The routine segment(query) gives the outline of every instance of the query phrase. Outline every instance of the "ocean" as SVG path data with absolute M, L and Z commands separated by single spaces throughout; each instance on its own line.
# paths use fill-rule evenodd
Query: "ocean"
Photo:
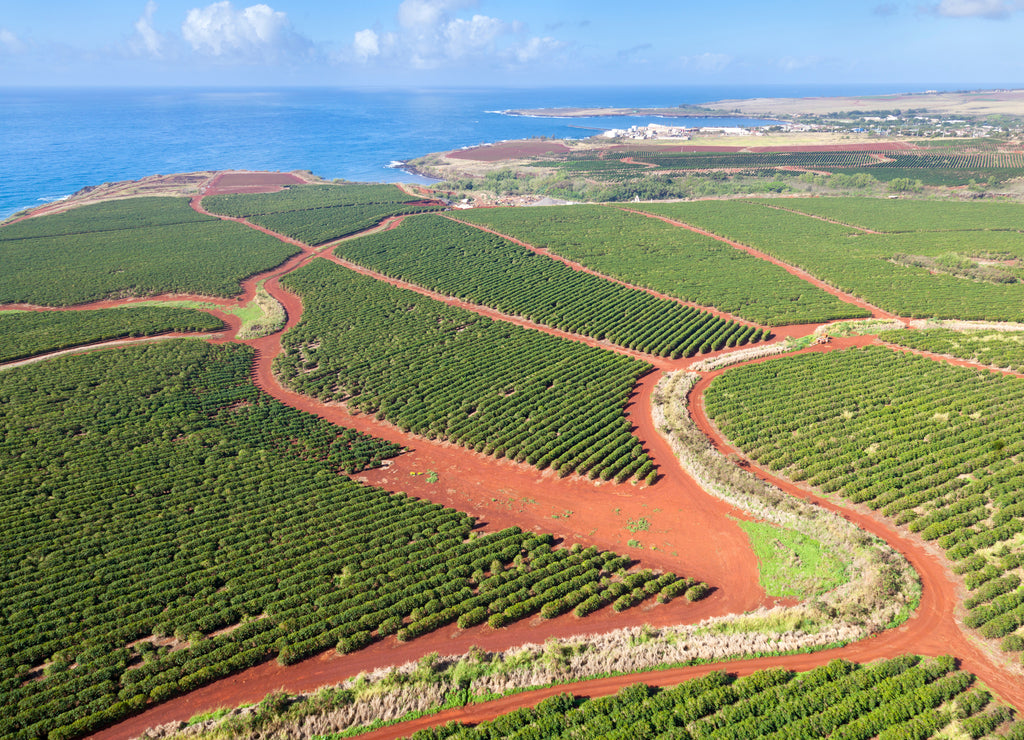
M 162 174 L 212 169 L 309 170 L 325 178 L 388 182 L 419 180 L 392 165 L 426 153 L 510 139 L 534 137 L 582 138 L 607 129 L 649 123 L 649 117 L 568 119 L 504 116 L 500 111 L 519 108 L 578 107 L 664 107 L 746 97 L 875 94 L 930 89 L 928 85 L 895 88 L 877 85 L 835 86 L 760 86 L 649 88 L 577 88 L 526 90 L 451 90 L 380 91 L 300 88 L 269 90 L 140 89 L 0 89 L 0 218 L 34 205 L 64 197 L 85 186 Z M 691 119 L 692 125 L 757 125 L 756 119 Z

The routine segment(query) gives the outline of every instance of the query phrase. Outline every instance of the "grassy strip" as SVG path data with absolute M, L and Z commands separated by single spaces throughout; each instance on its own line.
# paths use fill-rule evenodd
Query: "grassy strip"
M 845 567 L 841 559 L 832 554 L 818 541 L 799 532 L 767 523 L 739 520 L 738 524 L 748 536 L 759 562 L 760 582 L 768 595 L 778 597 L 802 597 L 808 594 L 817 595 L 838 587 L 848 580 Z
M 276 333 L 284 328 L 287 318 L 284 306 L 266 291 L 262 282 L 256 288 L 255 298 L 244 309 L 237 312 L 242 319 L 243 324 L 237 335 L 237 339 L 256 339 Z
M 653 394 L 653 413 L 655 424 L 668 438 L 682 465 L 706 491 L 768 522 L 817 543 L 818 549 L 836 554 L 837 562 L 824 572 L 835 574 L 840 567 L 846 575 L 832 589 L 822 591 L 822 586 L 833 581 L 830 577 L 797 580 L 805 589 L 799 596 L 811 600 L 806 608 L 815 622 L 825 624 L 846 619 L 868 632 L 879 630 L 910 614 L 920 597 L 920 583 L 906 559 L 881 540 L 867 534 L 841 517 L 786 493 L 756 477 L 719 453 L 712 443 L 696 426 L 688 412 L 685 400 L 699 376 L 674 372 L 661 380 Z

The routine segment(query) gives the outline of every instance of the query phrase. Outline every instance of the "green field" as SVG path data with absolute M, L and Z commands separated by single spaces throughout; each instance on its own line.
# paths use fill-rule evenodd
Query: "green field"
M 275 371 L 290 388 L 325 401 L 345 401 L 350 408 L 393 422 L 404 430 L 434 438 L 446 439 L 482 452 L 557 470 L 562 476 L 575 471 L 604 479 L 653 476 L 653 466 L 622 413 L 637 378 L 650 369 L 648 363 L 495 321 L 393 287 L 321 260 L 289 275 L 281 283 L 304 300 L 302 321 L 283 337 L 284 352 L 275 361 Z
M 991 693 L 977 685 L 974 676 L 956 669 L 952 658 L 922 659 L 911 655 L 862 666 L 838 660 L 803 674 L 781 669 L 766 669 L 738 679 L 718 671 L 664 690 L 639 683 L 621 689 L 616 695 L 598 698 L 576 697 L 566 692 L 546 699 L 533 708 L 524 708 L 472 727 L 454 722 L 412 734 L 411 740 L 518 738 L 607 738 L 611 740 L 645 740 L 657 738 L 770 738 L 774 740 L 825 738 L 852 740 L 946 737 L 989 737 L 997 728 L 1013 739 L 1024 738 L 1024 724 L 1013 722 L 1013 711 L 992 701 Z
M 743 200 L 641 205 L 645 211 L 677 219 L 766 252 L 868 302 L 903 316 L 1015 321 L 1024 319 L 1024 273 L 1015 265 L 1024 255 L 1024 234 L 1014 231 L 980 231 L 974 228 L 956 229 L 952 220 L 932 221 L 945 226 L 945 230 L 874 234 L 780 209 L 807 207 L 802 200 Z M 967 204 L 955 213 L 974 225 L 991 213 L 1001 223 L 1008 223 L 1013 213 L 1003 208 L 989 210 L 986 204 Z M 881 206 L 871 205 L 858 212 L 857 204 L 839 209 L 844 221 L 872 220 L 892 226 L 894 221 L 881 218 Z M 908 205 L 910 223 L 924 223 L 930 210 Z
M 395 445 L 335 426 L 266 397 L 250 381 L 252 350 L 180 340 L 58 359 L 0 374 L 2 441 L 0 445 L 0 517 L 5 535 L 0 582 L 0 674 L 5 706 L 0 729 L 2 737 L 75 737 L 117 721 L 152 701 L 161 701 L 271 658 L 287 664 L 334 647 L 348 653 L 392 633 L 404 641 L 457 621 L 466 626 L 490 619 L 495 626 L 536 614 L 551 617 L 587 603 L 595 610 L 615 601 L 617 610 L 693 584 L 669 574 L 621 573 L 630 560 L 594 549 L 552 550 L 553 538 L 512 529 L 477 537 L 469 516 L 441 506 L 357 484 L 339 473 L 358 471 L 400 451 Z
M 569 208 L 478 209 L 458 213 L 460 219 L 487 226 L 586 265 L 598 272 L 688 301 L 720 309 L 741 318 L 771 326 L 860 317 L 868 314 L 793 276 L 778 267 L 708 237 L 647 217 L 604 206 L 576 206 Z
M 209 196 L 202 201 L 206 210 L 224 215 L 249 218 L 252 222 L 310 245 L 318 245 L 368 228 L 390 216 L 416 213 L 438 209 L 433 205 L 425 205 L 393 185 L 352 184 L 341 185 L 307 185 L 288 188 L 277 193 L 224 195 Z
M 725 435 L 760 464 L 877 510 L 926 539 L 935 541 L 966 575 L 968 624 L 989 639 L 1001 639 L 1004 650 L 1024 651 L 1024 587 L 1020 584 L 1024 557 L 1024 499 L 1020 496 L 1024 481 L 1021 411 L 1024 406 L 1024 381 L 983 371 L 964 369 L 880 347 L 868 347 L 862 350 L 809 354 L 732 369 L 714 380 L 705 394 L 706 410 Z
M 383 273 L 449 295 L 550 326 L 652 354 L 675 358 L 760 341 L 765 333 L 759 328 L 747 327 L 574 269 L 496 236 L 445 218 L 427 216 L 405 221 L 400 228 L 344 242 L 334 249 L 336 255 Z
M 820 216 L 867 229 L 891 233 L 902 232 L 1019 231 L 1024 217 L 1024 206 L 1018 203 L 1004 202 L 981 202 L 938 200 L 913 200 L 878 198 L 835 197 L 815 197 L 762 202 L 807 214 Z
M 137 306 L 136 307 L 85 311 L 18 312 L 0 312 L 0 362 L 7 362 L 67 348 L 120 338 L 150 336 L 168 332 L 187 332 L 218 331 L 224 327 L 221 320 L 205 312 L 180 308 Z
M 185 199 L 149 197 L 81 207 L 59 214 L 32 219 L 0 228 L 0 303 L 24 303 L 53 306 L 72 305 L 109 298 L 175 293 L 230 297 L 239 294 L 242 279 L 280 264 L 299 250 L 274 238 L 238 224 L 194 213 Z
M 902 330 L 887 331 L 879 334 L 879 339 L 898 345 L 974 361 L 986 365 L 1018 371 L 1024 371 L 1024 331 L 956 331 L 939 328 L 912 331 Z

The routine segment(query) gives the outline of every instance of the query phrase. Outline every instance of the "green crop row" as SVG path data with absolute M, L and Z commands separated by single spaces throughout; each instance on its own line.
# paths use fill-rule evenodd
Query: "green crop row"
M 393 422 L 404 430 L 434 438 L 447 439 L 482 452 L 555 469 L 562 475 L 577 472 L 604 479 L 654 476 L 653 466 L 622 412 L 637 379 L 651 368 L 644 362 L 485 318 L 396 288 L 321 260 L 287 276 L 281 283 L 303 299 L 303 320 L 283 338 L 284 351 L 275 361 L 275 370 L 287 386 L 325 401 L 345 401 L 351 409 Z
M 590 699 L 563 693 L 544 700 L 533 708 L 523 708 L 471 727 L 454 722 L 414 733 L 410 740 L 489 740 L 497 738 L 606 738 L 610 740 L 645 740 L 657 738 L 788 739 L 832 738 L 850 740 L 945 737 L 980 737 L 999 729 L 1015 740 L 1024 737 L 1024 724 L 1014 721 L 1014 711 L 1005 706 L 993 706 L 990 692 L 973 686 L 974 676 L 955 669 L 955 660 L 946 657 L 924 661 L 912 655 L 862 666 L 837 659 L 812 671 L 797 673 L 782 669 L 765 669 L 739 679 L 718 671 L 663 690 L 638 683 L 625 687 L 613 696 Z
M 0 228 L 0 303 L 27 303 L 64 306 L 115 297 L 176 293 L 230 297 L 239 294 L 241 279 L 275 267 L 299 250 L 272 237 L 236 223 L 193 213 L 185 199 L 138 198 L 117 203 L 121 210 L 109 208 L 109 204 L 85 206 L 63 214 L 42 217 Z M 131 219 L 122 220 L 122 211 L 130 211 Z
M 873 234 L 778 208 L 779 201 L 738 200 L 644 205 L 643 210 L 673 218 L 766 252 L 868 302 L 903 316 L 993 320 L 1024 320 L 1024 285 L 1010 262 L 1002 269 L 981 270 L 977 261 L 993 256 L 999 261 L 1024 258 L 1024 234 L 1014 231 L 957 230 L 953 220 L 932 222 L 947 229 L 942 231 L 883 234 Z M 1000 211 L 987 209 L 986 204 L 969 204 L 953 212 L 957 215 L 969 214 L 974 223 L 988 212 L 1001 219 L 1006 217 Z M 944 268 L 942 264 L 973 263 L 976 267 L 965 273 L 954 268 Z M 815 209 L 802 200 L 786 203 L 786 207 Z M 928 209 L 909 209 L 912 218 L 922 218 Z
M 748 327 L 573 269 L 560 262 L 539 255 L 502 238 L 444 218 L 426 217 L 407 220 L 400 228 L 344 242 L 334 250 L 337 255 L 380 272 L 450 295 L 543 324 L 656 355 L 678 357 L 759 341 L 766 333 L 754 327 Z
M 568 208 L 477 209 L 460 213 L 460 219 L 486 226 L 583 264 L 599 272 L 674 297 L 723 310 L 744 319 L 771 326 L 865 316 L 865 311 L 847 304 L 777 267 L 714 239 L 648 217 L 605 206 L 576 206 Z
M 1024 529 L 1024 470 L 1018 460 L 1024 452 L 1024 380 L 961 368 L 880 347 L 868 347 L 862 350 L 809 354 L 733 369 L 713 381 L 705 396 L 707 411 L 727 437 L 762 465 L 875 509 L 943 548 L 951 560 L 958 561 L 970 588 L 968 623 L 990 639 L 1013 636 L 1024 623 L 1024 588 L 1020 588 L 1020 567 L 1024 550 L 1020 534 Z M 1004 642 L 1005 649 L 1024 650 L 1019 638 Z
M 188 332 L 217 331 L 223 328 L 221 320 L 202 311 L 169 307 L 136 306 L 131 308 L 105 309 L 86 311 L 0 312 L 0 362 L 7 362 L 72 347 L 127 337 L 150 336 L 168 332 Z
M 357 471 L 399 451 L 395 445 L 335 426 L 266 397 L 250 381 L 252 350 L 184 340 L 65 358 L 0 374 L 0 522 L 7 542 L 0 559 L 0 692 L 4 697 L 0 737 L 77 738 L 146 707 L 271 658 L 287 664 L 333 647 L 348 652 L 394 633 L 403 640 L 457 622 L 467 614 L 554 615 L 595 593 L 637 584 L 650 596 L 674 585 L 676 577 L 622 573 L 629 560 L 591 548 L 552 549 L 553 537 L 510 529 L 478 537 L 468 516 L 442 506 L 360 485 L 338 473 Z

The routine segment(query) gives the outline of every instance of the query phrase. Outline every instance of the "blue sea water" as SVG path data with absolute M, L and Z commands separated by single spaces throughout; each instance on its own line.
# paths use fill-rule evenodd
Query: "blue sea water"
M 289 170 L 306 169 L 326 178 L 392 182 L 418 179 L 387 165 L 427 153 L 504 140 L 537 136 L 576 138 L 594 135 L 603 129 L 649 123 L 649 118 L 554 119 L 506 116 L 499 111 L 518 108 L 624 106 L 657 107 L 749 97 L 872 94 L 929 89 L 925 85 L 909 88 L 866 86 L 615 88 L 378 91 L 301 88 L 270 90 L 138 89 L 0 89 L 0 219 L 26 207 L 63 197 L 85 186 L 158 174 L 217 169 Z M 693 120 L 693 125 L 722 125 L 720 119 Z M 734 118 L 724 125 L 738 125 Z

